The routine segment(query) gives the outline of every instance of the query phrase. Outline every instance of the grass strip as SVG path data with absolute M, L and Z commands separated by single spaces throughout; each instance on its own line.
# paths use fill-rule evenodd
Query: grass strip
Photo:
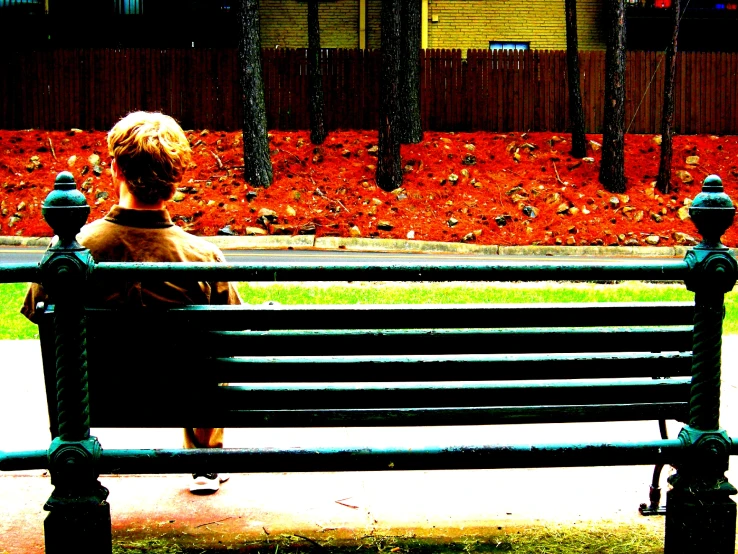
M 388 283 L 368 282 L 341 284 L 327 282 L 305 283 L 239 283 L 239 290 L 245 303 L 253 304 L 275 302 L 286 304 L 403 304 L 504 303 L 628 302 L 693 301 L 694 295 L 681 284 L 629 281 L 618 283 L 524 282 L 502 283 L 468 283 L 461 285 L 454 283 Z M 738 334 L 738 298 L 735 291 L 725 295 L 726 315 L 723 326 L 724 334 Z
M 643 301 L 687 301 L 693 299 L 693 294 L 686 290 L 683 285 L 628 282 L 614 284 L 549 282 L 477 283 L 412 283 L 360 282 L 349 284 L 326 282 L 304 283 L 239 283 L 239 291 L 245 303 L 256 304 L 272 301 L 284 304 L 403 304 L 502 303 L 610 302 Z
M 19 311 L 29 285 L 25 283 L 10 283 L 8 284 L 0 284 L 0 340 L 19 339 L 17 340 L 38 339 L 38 330 L 37 326 L 26 319 Z
M 414 533 L 405 535 L 388 535 L 378 532 L 353 539 L 341 539 L 321 533 L 312 538 L 305 535 L 278 534 L 264 540 L 241 539 L 235 544 L 210 545 L 207 537 L 200 537 L 198 541 L 190 537 L 170 534 L 152 539 L 128 540 L 114 538 L 113 554 L 174 554 L 212 554 L 238 548 L 239 552 L 274 554 L 323 554 L 327 552 L 335 554 L 349 554 L 360 552 L 423 554 L 484 554 L 493 553 L 542 554 L 604 553 L 611 554 L 654 554 L 663 552 L 663 525 L 607 525 L 585 522 L 574 523 L 515 527 L 471 533 L 453 531 L 444 536 L 441 530 L 430 537 L 419 536 Z

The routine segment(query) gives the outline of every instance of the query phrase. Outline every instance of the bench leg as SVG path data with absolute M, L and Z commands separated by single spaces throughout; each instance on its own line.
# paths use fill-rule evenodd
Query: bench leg
M 738 492 L 725 476 L 729 462 L 730 440 L 724 431 L 701 431 L 686 425 L 680 433 L 680 439 L 685 444 L 684 457 L 676 467 L 678 472 L 667 479 L 672 487 L 667 494 L 667 506 L 665 526 L 665 554 L 709 553 L 714 554 L 734 554 L 735 548 L 737 508 L 735 503 L 730 497 Z
M 68 441 L 57 437 L 52 442 L 49 452 L 49 469 L 52 483 L 55 488 L 43 508 L 50 512 L 44 523 L 46 554 L 66 554 L 70 552 L 89 554 L 112 554 L 112 545 L 110 507 L 106 500 L 109 492 L 99 481 L 95 465 L 101 454 L 101 447 L 95 436 L 81 441 Z
M 107 501 L 103 503 L 92 507 L 75 507 L 55 508 L 46 518 L 44 524 L 46 554 L 67 554 L 71 552 L 82 554 L 112 554 L 112 545 L 110 507 Z
M 693 495 L 688 495 L 692 498 L 684 498 L 683 491 L 667 491 L 666 532 L 664 554 L 700 554 L 704 553 L 717 554 L 735 554 L 736 513 L 736 503 L 730 498 L 711 501 L 700 501 Z
M 639 513 L 644 516 L 666 515 L 666 508 L 660 504 L 662 495 L 661 493 L 660 482 L 661 474 L 665 464 L 657 464 L 654 469 L 652 480 L 652 483 L 649 490 L 649 504 L 642 503 L 639 507 Z
M 652 483 L 649 492 L 649 504 L 642 503 L 639 507 L 639 513 L 644 516 L 666 515 L 666 507 L 660 504 L 662 495 L 660 485 L 661 475 L 665 464 L 657 464 L 654 468 L 652 479 Z M 668 439 L 668 432 L 665 420 L 658 420 L 660 435 L 662 439 Z

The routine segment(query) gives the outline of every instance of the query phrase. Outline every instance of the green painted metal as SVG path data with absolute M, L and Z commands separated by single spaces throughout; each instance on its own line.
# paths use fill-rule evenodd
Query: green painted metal
M 354 381 L 359 374 L 364 381 L 417 380 L 419 375 L 428 380 L 446 380 L 450 374 L 460 380 L 484 380 L 493 376 L 499 379 L 572 379 L 592 377 L 595 373 L 602 378 L 672 376 L 689 375 L 692 355 L 684 352 L 656 353 L 633 353 L 537 354 L 504 354 L 385 356 L 332 357 L 306 356 L 220 358 L 209 363 L 213 380 L 221 382 L 269 382 L 278 370 L 281 381 L 333 381 L 337 382 Z
M 40 280 L 39 266 L 36 264 L 22 263 L 24 264 L 0 264 L 0 283 L 13 283 L 36 282 Z
M 0 471 L 22 471 L 44 469 L 48 467 L 48 450 L 33 450 L 31 451 L 18 451 L 8 452 L 0 451 Z
M 159 328 L 186 323 L 188 330 L 280 330 L 341 329 L 349 327 L 356 330 L 381 329 L 500 328 L 529 328 L 533 323 L 538 327 L 612 327 L 685 324 L 694 320 L 694 304 L 689 302 L 635 303 L 603 303 L 475 304 L 437 305 L 406 304 L 378 305 L 275 305 L 214 306 L 200 305 L 157 311 L 149 311 L 145 322 L 136 322 Z M 127 317 L 137 318 L 135 314 L 129 316 L 119 311 L 88 310 L 87 315 L 95 323 L 94 327 L 122 322 Z
M 387 392 L 417 394 L 428 392 L 450 393 L 455 395 L 469 393 L 483 393 L 485 398 L 494 398 L 493 393 L 499 393 L 500 401 L 507 400 L 502 405 L 508 405 L 513 402 L 511 395 L 518 393 L 525 395 L 534 394 L 538 391 L 548 395 L 565 395 L 569 392 L 595 395 L 599 392 L 606 392 L 616 396 L 638 391 L 648 394 L 662 394 L 669 389 L 681 389 L 690 385 L 691 378 L 665 378 L 663 379 L 593 379 L 510 381 L 482 381 L 470 382 L 453 380 L 430 382 L 424 381 L 367 383 L 363 382 L 329 383 L 274 383 L 231 385 L 220 387 L 225 391 L 260 394 L 269 393 L 265 398 L 277 394 L 304 394 L 308 403 L 312 393 L 325 393 L 326 397 L 336 396 L 340 398 L 346 394 Z
M 178 426 L 183 419 L 228 421 L 228 427 L 277 426 L 281 427 L 330 426 L 396 426 L 406 424 L 445 425 L 460 424 L 460 420 L 480 424 L 514 423 L 516 419 L 543 421 L 599 421 L 604 418 L 628 420 L 657 418 L 668 413 L 670 419 L 685 419 L 689 378 L 659 380 L 643 379 L 597 382 L 593 380 L 582 383 L 575 382 L 441 383 L 398 383 L 298 384 L 234 385 L 216 388 L 203 385 L 200 396 L 207 405 L 203 408 L 186 409 L 164 404 L 139 410 L 139 414 L 126 417 L 147 418 L 151 409 L 155 412 L 154 419 L 159 422 L 164 418 Z M 107 418 L 120 417 L 121 410 L 110 409 L 110 414 L 103 405 L 95 414 L 104 425 L 110 423 Z
M 75 181 L 71 172 L 63 171 L 57 175 L 54 185 L 54 189 L 48 194 L 42 205 L 42 214 L 46 221 L 60 239 L 59 248 L 67 248 L 76 242 L 76 235 L 89 217 L 90 209 L 85 196 L 81 191 L 77 190 Z
M 670 260 L 660 261 L 646 260 L 636 263 L 626 260 L 609 262 L 556 260 L 528 263 L 505 259 L 480 261 L 463 264 L 441 261 L 430 264 L 387 262 L 364 265 L 354 262 L 333 262 L 329 264 L 313 265 L 307 262 L 233 263 L 218 265 L 202 263 L 126 263 L 108 262 L 96 263 L 91 269 L 91 280 L 143 278 L 147 279 L 168 278 L 181 272 L 189 278 L 201 280 L 225 280 L 251 282 L 337 281 L 371 281 L 375 280 L 416 282 L 463 281 L 546 281 L 681 280 L 688 276 L 689 267 L 683 260 Z M 0 282 L 39 282 L 38 265 L 25 263 L 0 265 Z
M 39 266 L 20 265 L 0 271 L 0 278 L 41 281 L 53 299 L 42 328 L 45 363 L 53 358 L 55 374 L 46 367 L 47 386 L 58 402 L 49 415 L 59 423 L 47 459 L 55 489 L 47 505 L 51 512 L 46 525 L 48 552 L 60 552 L 72 540 L 84 542 L 91 520 L 96 552 L 109 552 L 109 510 L 97 477 L 100 472 L 189 472 L 215 463 L 223 471 L 313 471 L 535 467 L 669 463 L 678 467 L 668 497 L 665 552 L 734 552 L 736 508 L 729 496 L 737 492 L 725 477 L 729 456 L 738 452 L 733 440 L 719 426 L 720 359 L 724 295 L 737 283 L 738 262 L 719 239 L 732 222 L 735 211 L 717 176 L 709 177 L 689 210 L 704 240 L 682 260 L 649 261 L 487 260 L 428 264 L 381 262 L 365 266 L 353 262 L 233 264 L 95 263 L 74 238 L 90 212 L 70 173 L 62 173 L 44 204 L 44 215 L 60 237 Z M 682 280 L 695 294 L 695 303 L 527 305 L 399 306 L 193 306 L 135 314 L 122 311 L 83 309 L 84 290 L 90 283 L 112 279 L 161 279 L 250 281 L 545 281 Z M 520 445 L 474 444 L 389 448 L 325 445 L 317 449 L 151 450 L 103 452 L 89 426 L 231 426 L 268 427 L 468 425 L 578 421 L 620 421 L 677 419 L 688 422 L 676 441 Z M 117 326 L 157 329 L 156 340 L 171 346 L 147 365 L 134 358 L 110 357 L 106 347 Z M 208 370 L 197 407 L 181 405 L 182 392 L 171 375 L 186 372 L 189 363 Z M 0 469 L 41 463 L 37 451 L 19 455 L 0 453 Z M 607 338 L 619 337 L 612 351 L 606 350 Z M 526 353 L 525 340 L 541 343 Z M 628 349 L 639 341 L 640 350 Z
M 703 182 L 702 190 L 694 199 L 689 209 L 690 216 L 704 239 L 698 247 L 709 250 L 716 250 L 724 248 L 721 241 L 721 237 L 732 224 L 734 219 L 736 210 L 730 197 L 726 194 L 720 177 L 716 175 L 709 175 Z
M 308 262 L 230 263 L 226 265 L 198 263 L 134 263 L 100 262 L 91 267 L 91 280 L 168 278 L 179 273 L 185 273 L 188 279 L 257 282 L 348 281 L 371 281 L 375 280 L 415 282 L 468 281 L 545 281 L 684 280 L 688 275 L 689 268 L 684 261 L 678 260 L 630 262 L 626 260 L 614 262 L 553 260 L 534 263 L 517 262 L 513 260 L 501 259 L 462 264 L 440 261 L 429 264 L 387 262 L 364 265 L 353 262 L 334 262 L 329 264 L 313 265 Z M 39 282 L 38 266 L 34 264 L 4 264 L 0 269 L 0 282 Z
M 101 459 L 103 473 L 185 473 L 201 465 L 213 464 L 227 472 L 354 471 L 473 469 L 639 465 L 680 460 L 683 444 L 678 440 L 624 442 L 584 442 L 573 444 L 495 444 L 487 443 L 448 445 L 414 445 L 408 448 L 392 447 L 330 445 L 314 448 L 226 449 L 222 451 L 204 450 L 106 450 Z
M 691 346 L 693 325 L 675 325 L 670 327 L 652 326 L 630 327 L 524 328 L 458 329 L 357 330 L 353 329 L 327 330 L 223 331 L 208 332 L 197 338 L 207 344 L 207 352 L 216 357 L 234 356 L 243 353 L 253 356 L 263 356 L 281 352 L 287 356 L 306 355 L 330 352 L 334 355 L 367 354 L 382 352 L 392 355 L 415 353 L 438 354 L 451 352 L 478 353 L 541 353 L 550 351 L 550 345 L 555 344 L 558 352 L 610 352 L 614 344 L 627 343 L 633 351 L 681 351 Z
M 724 314 L 724 294 L 733 289 L 738 275 L 738 263 L 731 251 L 720 242 L 721 236 L 732 223 L 735 213 L 732 201 L 725 193 L 720 178 L 713 175 L 705 179 L 702 192 L 695 197 L 689 211 L 703 239 L 699 245 L 687 253 L 684 261 L 690 266 L 690 275 L 684 280 L 689 290 L 695 291 L 694 349 L 690 403 L 689 424 L 683 428 L 679 437 L 687 449 L 685 461 L 677 465 L 677 472 L 668 479 L 672 487 L 667 494 L 667 505 L 665 553 L 670 554 L 686 552 L 709 552 L 717 554 L 733 554 L 735 546 L 736 520 L 737 515 L 736 504 L 730 497 L 738 492 L 725 476 L 728 466 L 732 443 L 726 433 L 719 428 L 722 322 Z
M 438 260 L 434 264 L 390 261 L 363 265 L 359 263 L 338 261 L 316 265 L 311 262 L 286 262 L 210 264 L 204 263 L 130 263 L 104 262 L 94 265 L 92 279 L 145 279 L 170 278 L 180 272 L 193 279 L 262 282 L 343 281 L 404 281 L 408 282 L 431 281 L 557 281 L 568 280 L 585 281 L 640 280 L 682 280 L 688 276 L 689 266 L 682 260 L 653 261 L 649 260 L 604 262 L 594 259 L 586 262 L 555 259 L 532 263 L 506 260 L 482 260 L 466 263 Z
M 101 448 L 96 438 L 90 436 L 90 411 L 88 385 L 86 341 L 86 325 L 83 302 L 87 276 L 93 263 L 88 251 L 77 242 L 76 236 L 90 213 L 90 209 L 83 194 L 77 190 L 71 172 L 62 172 L 57 177 L 54 189 L 47 197 L 42 208 L 42 213 L 59 238 L 47 251 L 40 265 L 40 280 L 49 296 L 56 303 L 53 318 L 55 357 L 58 428 L 59 436 L 53 439 L 48 452 L 48 465 L 54 490 L 44 506 L 49 513 L 45 521 L 46 553 L 66 552 L 70 542 L 90 545 L 90 552 L 111 552 L 109 507 L 106 502 L 108 491 L 98 481 L 98 464 Z
M 99 458 L 101 474 L 130 474 L 189 473 L 196 464 L 205 463 L 217 456 L 219 466 L 230 472 L 243 472 L 248 462 L 250 472 L 262 472 L 285 471 L 309 470 L 316 471 L 354 471 L 353 466 L 340 461 L 326 459 L 335 453 L 350 452 L 352 447 L 342 444 L 332 448 L 326 447 L 305 449 L 299 447 L 270 449 L 268 458 L 265 452 L 257 449 L 225 449 L 222 453 L 205 449 L 195 450 L 173 449 L 106 449 Z M 413 468 L 420 470 L 465 468 L 481 453 L 486 459 L 476 469 L 489 469 L 511 467 L 558 467 L 541 465 L 545 458 L 556 456 L 557 449 L 571 451 L 570 444 L 496 444 L 480 443 L 456 445 L 453 449 L 457 457 L 452 463 L 435 459 L 438 454 L 450 449 L 446 446 L 431 446 L 404 448 L 353 447 L 357 457 L 367 457 L 367 471 L 372 467 L 382 469 L 388 464 L 379 458 L 413 457 Z M 678 439 L 665 441 L 650 441 L 635 443 L 581 443 L 580 448 L 608 448 L 601 451 L 602 465 L 635 465 L 674 461 L 672 455 L 682 449 L 684 443 Z M 47 450 L 28 451 L 8 452 L 0 451 L 0 471 L 40 470 L 48 467 Z M 572 467 L 588 465 L 587 459 L 572 453 L 567 460 L 555 459 L 559 467 Z M 297 467 L 300 463 L 295 456 L 307 453 L 315 453 L 315 462 L 307 468 Z M 730 455 L 738 455 L 738 442 L 730 441 Z M 530 452 L 544 452 L 537 461 L 529 456 Z M 513 466 L 509 464 L 514 456 L 521 465 Z M 612 449 L 617 449 L 621 454 L 611 459 Z M 631 452 L 623 456 L 622 448 Z M 509 452 L 515 453 L 506 458 Z M 395 467 L 399 470 L 407 467 Z
M 417 408 L 386 408 L 356 409 L 250 410 L 244 407 L 240 409 L 217 405 L 217 397 L 204 399 L 204 406 L 188 410 L 175 402 L 164 402 L 154 407 L 148 405 L 132 413 L 123 412 L 104 403 L 94 404 L 93 423 L 101 422 L 101 427 L 177 428 L 184 426 L 263 428 L 350 427 L 383 427 L 485 425 L 511 425 L 523 423 L 556 423 L 622 421 L 656 421 L 663 419 L 685 421 L 688 414 L 688 402 L 647 402 L 639 404 L 548 405 L 528 406 Z

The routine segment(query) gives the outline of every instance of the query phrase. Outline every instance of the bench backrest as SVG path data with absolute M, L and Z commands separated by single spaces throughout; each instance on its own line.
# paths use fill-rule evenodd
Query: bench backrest
M 276 305 L 238 306 L 192 306 L 163 310 L 86 310 L 91 426 L 96 427 L 275 427 L 444 425 L 661 419 L 687 420 L 691 372 L 694 306 L 688 303 L 660 303 L 520 304 L 296 306 Z M 52 308 L 48 308 L 41 329 L 51 421 L 56 420 Z M 123 351 L 119 346 L 125 337 L 140 345 L 135 351 Z

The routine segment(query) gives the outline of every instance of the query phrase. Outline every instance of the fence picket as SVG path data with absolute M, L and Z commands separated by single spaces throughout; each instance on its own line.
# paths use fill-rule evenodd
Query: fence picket
M 241 129 L 243 109 L 236 49 L 88 49 L 26 52 L 0 51 L 4 63 L 0 65 L 1 100 L 0 129 L 67 129 L 73 126 L 107 129 L 119 118 L 134 109 L 162 109 L 177 118 L 186 128 L 209 127 L 227 130 Z M 421 52 L 420 102 L 422 127 L 427 130 L 534 131 L 567 132 L 569 123 L 565 55 L 565 51 L 505 51 L 469 50 L 465 61 L 460 50 L 427 49 Z M 674 132 L 684 134 L 695 133 L 738 134 L 738 54 L 677 52 Z M 376 128 L 381 60 L 379 50 L 323 50 L 322 55 L 327 128 Z M 305 49 L 264 49 L 262 58 L 268 126 L 272 129 L 305 129 L 309 127 L 307 61 Z M 664 53 L 629 52 L 626 73 L 626 118 L 632 133 L 660 133 L 665 69 Z M 604 51 L 579 52 L 586 133 L 601 133 L 604 92 Z

